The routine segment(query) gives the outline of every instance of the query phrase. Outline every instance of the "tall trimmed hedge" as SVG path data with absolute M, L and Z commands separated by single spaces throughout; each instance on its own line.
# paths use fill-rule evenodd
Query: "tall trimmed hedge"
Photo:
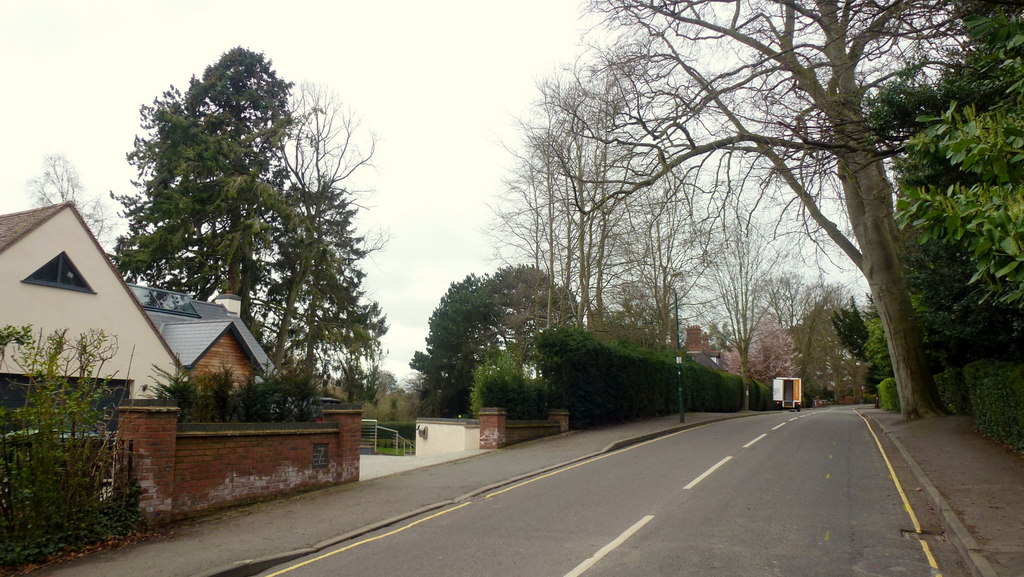
M 539 372 L 550 386 L 550 407 L 568 409 L 574 426 L 580 428 L 665 415 L 678 411 L 677 365 L 671 353 L 646 350 L 627 345 L 611 345 L 599 342 L 590 332 L 577 328 L 561 327 L 541 332 L 536 339 Z M 741 377 L 704 367 L 686 359 L 681 366 L 685 408 L 690 411 L 733 412 L 742 409 L 743 386 Z M 765 385 L 754 383 L 751 388 L 751 408 L 758 411 L 771 407 L 771 392 Z
M 938 374 L 934 376 L 942 404 L 945 410 L 951 414 L 968 415 L 972 414 L 971 402 L 968 387 L 964 380 L 962 368 L 953 368 Z
M 982 434 L 1004 442 L 1020 451 L 1024 451 L 1024 364 L 987 360 L 982 360 L 969 364 L 963 368 L 963 378 L 967 385 L 976 425 Z
M 901 409 L 899 396 L 896 382 L 894 378 L 887 378 L 882 381 L 878 387 L 880 402 L 880 408 L 891 411 L 900 411 Z

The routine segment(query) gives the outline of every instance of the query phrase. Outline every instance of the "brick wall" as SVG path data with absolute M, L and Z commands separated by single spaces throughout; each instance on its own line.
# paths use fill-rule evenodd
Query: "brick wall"
M 506 444 L 509 445 L 551 435 L 556 435 L 560 433 L 560 427 L 557 422 L 539 421 L 509 421 L 506 423 L 505 434 Z
M 542 437 L 560 434 L 569 431 L 569 412 L 562 410 L 556 410 L 550 411 L 548 421 L 508 421 L 506 411 L 502 408 L 481 408 L 479 416 L 479 424 L 480 435 L 479 448 L 484 449 L 496 449 L 509 445 Z
M 141 486 L 140 507 L 144 516 L 157 522 L 183 518 L 221 507 L 260 500 L 308 489 L 356 481 L 359 477 L 359 445 L 361 409 L 356 406 L 324 412 L 324 423 L 274 424 L 220 424 L 176 425 L 176 407 L 156 406 L 167 401 L 135 400 L 131 406 L 120 406 L 122 423 L 118 433 L 131 451 L 133 474 Z

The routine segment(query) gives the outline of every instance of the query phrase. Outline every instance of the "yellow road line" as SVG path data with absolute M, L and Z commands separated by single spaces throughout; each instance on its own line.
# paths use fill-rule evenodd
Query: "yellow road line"
M 301 563 L 293 565 L 267 576 L 268 577 L 276 577 L 335 555 L 355 548 L 364 544 L 370 543 L 399 533 L 411 528 L 419 524 L 436 518 L 467 506 L 472 502 L 466 502 L 464 503 L 423 518 L 387 533 L 359 541 L 344 547 L 319 556 Z
M 867 418 L 859 412 L 855 411 L 865 423 L 876 444 L 885 462 L 891 477 L 904 505 L 904 509 L 908 514 L 914 527 L 915 532 L 919 535 L 923 532 L 919 522 L 885 451 L 878 437 L 874 432 Z M 924 553 L 931 567 L 936 570 L 939 569 L 936 561 L 930 550 L 928 543 L 923 539 L 918 539 Z M 935 577 L 942 577 L 941 573 L 937 573 Z

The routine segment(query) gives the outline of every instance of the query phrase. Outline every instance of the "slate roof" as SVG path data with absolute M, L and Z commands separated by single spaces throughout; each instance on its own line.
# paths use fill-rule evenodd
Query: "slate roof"
M 273 364 L 255 337 L 247 328 L 239 317 L 229 312 L 223 305 L 189 299 L 198 317 L 187 316 L 144 307 L 147 314 L 183 366 L 191 369 L 218 340 L 225 333 L 232 332 L 250 359 L 265 371 L 273 370 Z
M 700 365 L 707 367 L 724 371 L 728 370 L 723 361 L 721 353 L 713 351 L 687 351 L 688 356 Z
M 26 235 L 37 228 L 53 216 L 72 203 L 63 203 L 4 215 L 0 215 L 0 252 L 2 252 Z

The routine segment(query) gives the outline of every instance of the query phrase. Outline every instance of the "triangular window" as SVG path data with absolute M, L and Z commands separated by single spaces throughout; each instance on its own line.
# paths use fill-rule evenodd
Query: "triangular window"
M 94 292 L 73 264 L 65 252 L 62 252 L 26 278 L 23 282 L 64 288 L 86 292 Z

